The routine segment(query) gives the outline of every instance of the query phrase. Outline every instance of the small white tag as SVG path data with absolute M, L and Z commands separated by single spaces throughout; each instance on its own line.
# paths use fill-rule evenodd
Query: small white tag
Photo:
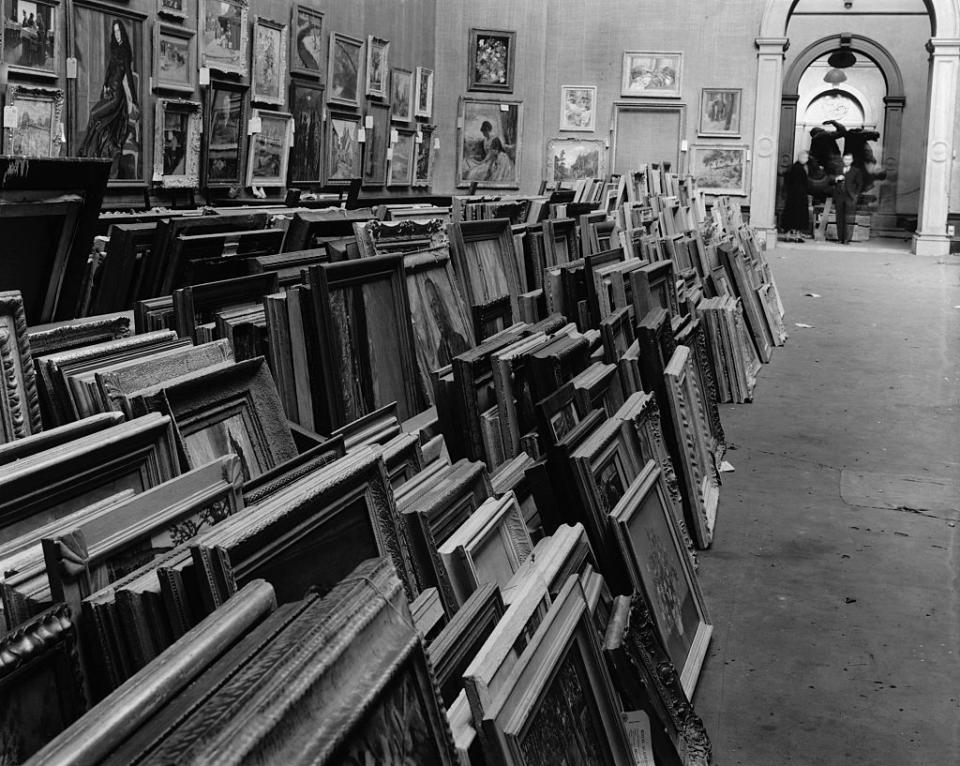
M 393 158 L 393 147 L 388 147 L 387 151 L 386 156 L 387 161 L 391 161 Z
M 500 104 L 500 111 L 503 112 L 508 112 L 511 105 L 507 104 Z
M 649 719 L 645 711 L 640 710 L 623 712 L 622 716 L 628 736 L 628 739 L 636 766 L 656 766 L 653 753 Z
M 357 130 L 357 143 L 366 143 L 366 129 L 362 127 Z
M 3 110 L 3 128 L 17 128 L 19 124 L 18 108 L 15 106 L 6 106 Z
M 74 57 L 69 57 L 66 61 L 66 77 L 69 79 L 77 79 L 77 59 Z
M 262 126 L 262 122 L 260 116 L 256 116 L 251 118 L 248 122 L 248 127 L 247 129 L 248 135 L 252 135 L 261 132 Z
M 365 115 L 364 127 L 367 129 L 374 129 L 374 119 L 372 115 Z
M 390 143 L 393 144 L 397 143 L 399 139 L 399 134 L 397 129 L 392 129 L 390 136 Z
M 423 141 L 423 135 L 419 130 L 415 135 L 415 143 L 420 145 Z
M 681 143 L 681 147 L 680 147 L 682 152 L 687 152 L 689 147 L 688 142 L 687 140 L 682 140 Z
M 209 67 L 201 67 L 199 70 L 199 86 L 205 86 L 210 84 L 210 71 Z
M 162 182 L 163 176 L 161 172 L 159 172 L 155 171 L 152 176 L 152 180 L 154 183 L 158 183 Z
M 439 137 L 435 137 L 433 141 L 433 149 L 437 151 L 440 147 L 440 141 Z
M 464 125 L 464 120 L 462 116 L 458 117 L 457 124 L 458 129 L 463 129 Z

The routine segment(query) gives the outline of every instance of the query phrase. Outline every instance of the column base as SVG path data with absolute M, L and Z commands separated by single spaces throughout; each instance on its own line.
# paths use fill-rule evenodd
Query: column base
M 917 255 L 924 256 L 942 256 L 949 255 L 951 239 L 945 235 L 921 234 L 914 234 L 912 244 L 912 252 Z

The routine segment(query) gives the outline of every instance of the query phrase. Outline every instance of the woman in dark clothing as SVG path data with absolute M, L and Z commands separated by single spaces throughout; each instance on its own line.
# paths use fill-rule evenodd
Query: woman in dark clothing
M 126 30 L 119 20 L 114 19 L 111 29 L 110 50 L 100 98 L 91 108 L 87 129 L 79 150 L 79 156 L 114 159 L 114 167 L 117 163 L 130 131 L 130 118 L 135 115 L 137 107 L 137 93 L 132 71 L 133 54 Z M 111 178 L 116 177 L 116 166 L 111 169 Z
M 810 227 L 808 208 L 808 174 L 807 163 L 809 159 L 808 151 L 802 150 L 798 156 L 798 160 L 786 171 L 784 180 L 785 196 L 785 202 L 781 219 L 781 230 L 785 232 L 788 237 L 802 242 L 802 235 L 808 232 Z

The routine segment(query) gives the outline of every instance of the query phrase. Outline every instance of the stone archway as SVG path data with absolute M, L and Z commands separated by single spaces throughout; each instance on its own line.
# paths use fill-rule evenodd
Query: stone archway
M 782 171 L 785 155 L 791 161 L 794 154 L 795 126 L 799 110 L 799 85 L 804 72 L 817 60 L 842 46 L 857 54 L 864 56 L 875 64 L 883 75 L 887 88 L 887 93 L 884 99 L 883 132 L 883 167 L 890 173 L 896 173 L 899 166 L 903 111 L 906 100 L 901 72 L 898 65 L 886 48 L 870 39 L 859 35 L 844 33 L 825 37 L 808 45 L 794 60 L 784 76 L 782 89 L 779 142 L 779 166 Z M 893 182 L 881 198 L 879 212 L 873 223 L 880 229 L 893 229 L 896 225 L 896 183 Z
M 912 248 L 919 254 L 940 255 L 949 253 L 949 238 L 945 236 L 954 146 L 954 120 L 960 76 L 960 0 L 923 0 L 930 14 L 933 36 L 926 46 L 930 56 L 930 70 L 928 80 L 926 153 L 920 199 L 918 230 Z M 758 37 L 754 40 L 758 50 L 757 95 L 751 179 L 751 223 L 770 239 L 776 239 L 775 207 L 783 82 L 784 53 L 790 43 L 786 33 L 790 15 L 799 0 L 766 0 Z

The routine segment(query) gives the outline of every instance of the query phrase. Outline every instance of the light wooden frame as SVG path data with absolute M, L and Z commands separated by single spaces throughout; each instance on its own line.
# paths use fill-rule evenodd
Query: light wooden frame
M 157 91 L 171 91 L 192 94 L 196 88 L 197 76 L 197 31 L 176 25 L 159 22 L 154 23 L 153 36 L 153 73 L 152 90 Z M 174 38 L 187 41 L 188 57 L 186 65 L 188 82 L 180 82 L 162 79 L 160 75 L 161 69 L 161 42 L 164 37 Z
M 252 119 L 261 119 L 261 131 L 250 136 L 248 140 L 248 147 L 246 173 L 246 186 L 251 187 L 255 186 L 267 188 L 285 187 L 287 178 L 291 140 L 291 127 L 293 119 L 289 113 L 252 109 Z M 258 137 L 263 135 L 262 127 L 264 120 L 276 120 L 285 122 L 283 143 L 279 151 L 280 159 L 280 169 L 278 175 L 264 176 L 258 176 L 254 163 L 257 150 Z
M 199 0 L 199 10 L 198 14 L 199 24 L 198 37 L 201 54 L 200 59 L 201 66 L 227 74 L 234 74 L 244 78 L 248 75 L 249 42 L 248 0 Z M 239 9 L 240 17 L 239 27 L 240 41 L 240 48 L 236 53 L 228 56 L 210 56 L 207 52 L 211 44 L 216 42 L 215 38 L 209 37 L 205 28 L 206 12 L 206 5 L 213 2 L 221 2 Z
M 251 102 L 275 106 L 283 108 L 285 103 L 285 95 L 287 87 L 288 41 L 288 29 L 287 24 L 260 16 L 255 14 L 253 21 L 253 35 L 251 45 L 253 61 L 251 65 Z M 260 27 L 279 33 L 279 48 L 276 64 L 276 73 L 274 78 L 276 87 L 276 95 L 272 95 L 268 92 L 261 92 L 260 87 L 269 84 L 260 82 L 256 61 L 261 54 L 256 50 L 257 32 Z
M 202 129 L 201 118 L 202 108 L 199 102 L 176 99 L 157 98 L 155 105 L 154 165 L 153 174 L 154 183 L 164 188 L 197 189 L 200 183 L 201 133 Z M 164 132 L 165 118 L 167 113 L 179 113 L 187 115 L 187 134 L 185 139 L 184 174 L 164 174 Z
M 364 64 L 364 40 L 335 31 L 330 33 L 329 40 L 328 66 L 327 73 L 327 103 L 348 107 L 357 108 L 362 94 L 361 83 L 361 68 Z M 351 98 L 338 95 L 334 85 L 336 50 L 337 44 L 357 49 L 357 71 L 355 75 L 354 89 L 355 97 Z
M 408 123 L 412 121 L 414 117 L 414 91 L 413 72 L 407 69 L 395 67 L 391 69 L 390 90 L 391 116 L 391 122 Z M 409 98 L 406 111 L 402 112 L 398 111 L 398 106 L 399 108 L 397 87 L 403 81 L 408 82 L 408 90 Z
M 389 53 L 391 42 L 372 35 L 368 35 L 366 47 L 365 82 L 365 95 L 370 98 L 384 99 L 389 97 L 390 79 Z M 375 48 L 381 50 L 382 83 L 380 88 L 371 83 L 373 53 Z
M 414 117 L 428 119 L 432 118 L 434 105 L 434 91 L 435 75 L 434 70 L 426 67 L 418 66 L 415 71 L 414 94 Z M 421 108 L 422 103 L 426 104 L 425 108 Z
M 397 132 L 397 141 L 392 144 L 390 148 L 390 153 L 391 157 L 388 163 L 387 187 L 404 187 L 411 186 L 413 181 L 414 165 L 416 158 L 416 153 L 415 132 L 411 130 L 398 129 Z M 401 141 L 409 144 L 410 150 L 408 161 L 408 166 L 406 174 L 401 177 L 394 177 L 394 170 L 397 154 L 397 148 Z
M 709 88 L 705 87 L 701 89 L 699 118 L 698 123 L 698 136 L 708 138 L 740 138 L 741 134 L 742 108 L 742 96 L 743 92 L 741 88 Z M 737 113 L 735 129 L 727 130 L 712 130 L 704 126 L 705 119 L 705 109 L 708 97 L 710 93 L 729 93 L 736 94 L 736 107 Z
M 63 89 L 53 88 L 35 87 L 21 84 L 13 84 L 8 87 L 5 105 L 16 107 L 24 102 L 32 102 L 50 105 L 50 127 L 49 131 L 50 151 L 47 155 L 29 155 L 18 142 L 19 128 L 3 128 L 3 152 L 10 155 L 19 155 L 57 157 L 60 153 L 62 144 L 60 127 L 63 119 L 64 93 Z
M 23 300 L 19 291 L 2 291 L 0 295 L 0 444 L 7 443 L 41 432 L 42 424 L 38 389 Z
M 698 618 L 698 624 L 690 647 L 685 656 L 670 656 L 679 673 L 684 692 L 692 697 L 713 630 L 698 579 L 683 544 L 683 540 L 660 481 L 660 469 L 652 459 L 629 488 L 627 493 L 611 514 L 612 523 L 619 546 L 627 562 L 634 590 L 644 593 L 653 613 L 663 645 L 669 650 L 667 616 L 663 610 L 670 608 L 666 603 L 669 597 L 668 587 L 661 579 L 667 575 L 661 571 L 655 575 L 653 569 L 662 570 L 666 565 L 663 561 L 641 558 L 631 532 L 631 525 L 643 511 L 649 498 L 655 498 L 657 507 L 649 512 L 661 514 L 671 539 L 660 543 L 672 548 L 679 571 L 673 574 L 683 578 L 694 602 Z M 682 605 L 673 604 L 677 619 Z
M 558 150 L 563 150 L 564 147 L 575 148 L 582 147 L 596 149 L 598 156 L 598 166 L 596 175 L 582 176 L 582 178 L 602 178 L 607 176 L 607 149 L 603 140 L 572 137 L 567 136 L 547 139 L 545 152 L 544 175 L 547 184 L 559 188 L 560 183 L 579 180 L 580 177 L 568 179 L 558 180 L 555 173 L 556 169 L 555 160 Z
M 560 102 L 559 130 L 571 132 L 592 132 L 596 131 L 597 111 L 597 96 L 598 88 L 594 85 L 561 85 L 560 92 Z M 586 124 L 580 125 L 571 124 L 568 118 L 566 107 L 568 94 L 573 91 L 589 91 L 591 95 L 591 104 L 590 117 Z M 605 174 L 601 173 L 601 177 Z
M 348 178 L 334 178 L 332 171 L 334 144 L 334 122 L 344 122 L 353 124 L 356 136 L 362 125 L 359 115 L 341 112 L 328 112 L 326 123 L 325 138 L 323 149 L 323 162 L 324 186 L 349 186 L 353 179 L 362 177 L 362 150 L 359 142 L 354 141 L 354 173 Z
M 705 194 L 729 196 L 747 196 L 747 191 L 749 168 L 749 147 L 745 144 L 709 143 L 690 144 L 688 167 L 688 174 L 696 179 L 698 190 Z M 699 167 L 698 158 L 704 153 L 710 151 L 738 152 L 741 159 L 741 176 L 739 185 L 733 186 L 711 186 L 701 181 L 697 174 Z
M 621 96 L 630 97 L 657 98 L 680 98 L 682 90 L 683 64 L 683 53 L 674 51 L 669 52 L 653 51 L 624 51 L 621 75 Z M 672 88 L 652 88 L 648 87 L 630 88 L 630 66 L 634 58 L 656 58 L 658 57 L 675 57 L 677 64 L 675 68 L 675 81 Z

